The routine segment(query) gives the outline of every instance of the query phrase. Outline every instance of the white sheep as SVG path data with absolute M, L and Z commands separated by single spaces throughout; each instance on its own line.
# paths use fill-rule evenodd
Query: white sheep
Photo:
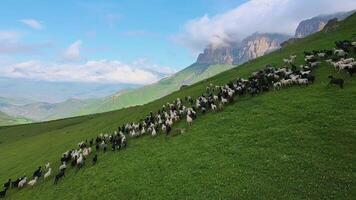
M 45 165 L 45 169 L 48 169 L 50 167 L 50 163 L 48 161 Z
M 189 126 L 191 126 L 193 121 L 193 120 L 188 114 L 187 117 L 187 122 Z
M 82 165 L 84 163 L 84 159 L 82 154 L 80 154 L 79 158 L 77 160 L 77 165 Z
M 211 104 L 211 108 L 214 112 L 217 108 L 217 106 L 213 104 Z
M 281 82 L 275 82 L 277 83 L 273 83 L 273 86 L 274 90 L 279 90 L 282 84 Z
M 47 179 L 51 174 L 51 168 L 48 168 L 48 170 L 44 175 L 44 179 Z
M 31 187 L 33 187 L 37 182 L 38 178 L 36 175 L 33 180 L 29 181 L 27 184 Z
M 228 103 L 227 99 L 226 99 L 222 97 L 221 98 L 221 103 L 225 104 Z
M 59 170 L 62 171 L 60 170 L 65 170 L 67 168 L 66 163 L 67 162 L 63 162 L 61 166 L 60 164 Z
M 335 49 L 334 51 L 334 55 L 336 55 L 340 57 L 342 57 L 346 55 L 346 52 L 344 50 L 340 49 Z
M 153 128 L 152 131 L 151 135 L 154 137 L 154 135 L 155 137 L 157 133 L 156 132 L 155 128 Z
M 298 84 L 301 85 L 308 85 L 308 79 L 303 78 L 299 78 L 301 79 L 298 79 Z
M 322 58 L 325 57 L 326 53 L 318 53 L 318 55 L 317 53 L 318 57 Z
M 18 184 L 18 188 L 23 188 L 25 185 L 27 181 L 27 177 L 23 178 Z

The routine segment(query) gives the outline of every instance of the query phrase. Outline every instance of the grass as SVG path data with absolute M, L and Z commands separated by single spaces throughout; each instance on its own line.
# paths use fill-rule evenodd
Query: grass
M 184 121 L 174 126 L 174 129 L 187 128 L 186 133 L 173 137 L 160 136 L 153 138 L 147 136 L 136 139 L 130 139 L 128 148 L 120 152 L 100 154 L 97 166 L 88 165 L 80 171 L 69 170 L 67 177 L 57 185 L 53 185 L 53 180 L 46 182 L 41 181 L 32 189 L 26 188 L 19 191 L 9 191 L 8 199 L 203 199 L 353 199 L 356 195 L 356 124 L 356 80 L 345 74 L 336 74 L 346 80 L 345 88 L 327 87 L 327 76 L 334 73 L 332 68 L 324 63 L 315 73 L 317 79 L 314 85 L 307 87 L 293 87 L 276 92 L 272 91 L 252 98 L 248 96 L 237 99 L 233 105 L 227 106 L 224 112 L 207 114 L 198 118 L 191 127 L 187 127 Z M 0 180 L 6 181 L 9 176 L 14 178 L 25 174 L 29 175 L 41 164 L 51 161 L 57 170 L 58 164 L 58 156 L 81 140 L 95 136 L 102 132 L 110 132 L 123 123 L 138 120 L 151 111 L 155 110 L 165 103 L 179 97 L 200 95 L 208 83 L 221 84 L 239 76 L 246 77 L 252 72 L 270 63 L 281 65 L 281 59 L 293 53 L 298 55 L 297 62 L 301 63 L 303 51 L 317 49 L 332 48 L 334 41 L 354 38 L 356 31 L 356 14 L 341 23 L 339 28 L 333 32 L 316 34 L 280 50 L 183 89 L 163 98 L 148 104 L 106 113 L 35 124 L 4 127 L 0 127 Z

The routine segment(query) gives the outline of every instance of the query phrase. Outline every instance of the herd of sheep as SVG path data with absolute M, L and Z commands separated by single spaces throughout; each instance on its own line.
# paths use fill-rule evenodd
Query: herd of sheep
M 344 41 L 336 42 L 337 49 L 307 52 L 304 52 L 305 58 L 305 65 L 295 66 L 296 55 L 291 55 L 289 58 L 283 59 L 285 66 L 280 68 L 273 67 L 268 65 L 263 69 L 255 72 L 247 79 L 240 78 L 221 86 L 210 84 L 206 87 L 206 92 L 195 99 L 189 96 L 185 97 L 184 101 L 178 98 L 173 102 L 162 106 L 155 114 L 151 112 L 144 118 L 138 122 L 127 123 L 121 126 L 112 134 L 101 134 L 94 139 L 79 142 L 77 148 L 66 151 L 60 158 L 60 165 L 57 172 L 54 177 L 55 184 L 65 176 L 66 171 L 69 167 L 79 169 L 85 165 L 85 162 L 93 152 L 95 147 L 95 153 L 91 158 L 93 165 L 97 162 L 98 158 L 97 152 L 101 151 L 106 152 L 110 147 L 112 151 L 117 151 L 127 146 L 127 141 L 126 136 L 137 137 L 148 134 L 154 137 L 161 132 L 168 135 L 171 133 L 173 124 L 185 118 L 189 127 L 197 117 L 199 113 L 203 114 L 209 111 L 217 112 L 223 110 L 225 104 L 233 102 L 236 96 L 240 96 L 248 94 L 253 96 L 271 89 L 276 90 L 293 85 L 306 86 L 314 82 L 315 78 L 312 74 L 313 70 L 320 65 L 323 60 L 335 67 L 336 72 L 345 71 L 352 76 L 356 69 L 356 62 L 350 55 L 356 51 L 356 42 Z M 13 181 L 10 179 L 4 184 L 4 188 L 0 193 L 0 198 L 5 197 L 7 190 L 11 188 L 22 188 L 26 186 L 31 187 L 35 186 L 42 176 L 44 181 L 53 175 L 50 163 L 46 163 L 43 170 L 41 166 L 34 172 L 30 181 L 26 176 L 20 177 Z M 336 84 L 342 88 L 344 83 L 344 79 L 339 79 L 329 76 L 330 80 L 329 84 Z

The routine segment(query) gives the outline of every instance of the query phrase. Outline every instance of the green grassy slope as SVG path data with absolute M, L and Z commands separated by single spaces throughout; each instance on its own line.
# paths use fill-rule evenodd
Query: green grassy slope
M 182 85 L 190 85 L 197 82 L 213 76 L 227 70 L 232 68 L 232 65 L 212 65 L 208 66 L 202 65 L 194 64 L 172 76 L 162 80 L 157 83 L 150 85 L 137 89 L 126 91 L 118 95 L 114 95 L 106 98 L 101 101 L 94 102 L 94 103 L 84 107 L 78 114 L 86 114 L 102 112 L 114 110 L 130 106 L 137 105 L 142 105 L 160 98 L 165 96 L 175 91 L 179 90 Z
M 188 129 L 185 134 L 173 137 L 160 136 L 153 138 L 147 136 L 137 139 L 130 139 L 128 148 L 120 152 L 105 155 L 99 154 L 99 162 L 96 167 L 89 165 L 77 172 L 70 170 L 67 177 L 56 186 L 52 184 L 53 179 L 47 182 L 42 181 L 32 189 L 26 188 L 20 191 L 10 191 L 8 199 L 155 199 L 310 199 L 352 199 L 356 194 L 355 182 L 356 144 L 356 79 L 344 74 L 335 75 L 346 80 L 345 88 L 326 87 L 328 74 L 335 74 L 332 68 L 324 63 L 315 73 L 317 79 L 314 85 L 307 87 L 293 87 L 277 92 L 269 92 L 256 97 L 245 97 L 239 98 L 222 112 L 199 117 L 189 129 L 184 121 L 174 126 Z M 25 173 L 29 176 L 41 163 L 57 161 L 59 155 L 66 150 L 75 146 L 78 141 L 94 136 L 102 132 L 112 131 L 122 123 L 137 120 L 150 111 L 155 110 L 165 103 L 179 97 L 200 95 L 208 83 L 222 84 L 238 76 L 247 77 L 252 72 L 270 63 L 281 65 L 283 58 L 293 54 L 298 54 L 297 62 L 301 63 L 303 51 L 318 49 L 332 48 L 337 40 L 354 38 L 356 31 L 356 14 L 340 24 L 336 31 L 327 33 L 318 33 L 268 55 L 247 63 L 238 68 L 230 70 L 181 90 L 149 104 L 106 113 L 35 124 L 0 128 L 0 180 L 5 181 L 9 176 L 16 177 Z
M 24 118 L 19 118 L 10 116 L 2 112 L 0 112 L 0 126 L 10 125 L 21 124 L 27 123 L 31 123 L 31 121 Z

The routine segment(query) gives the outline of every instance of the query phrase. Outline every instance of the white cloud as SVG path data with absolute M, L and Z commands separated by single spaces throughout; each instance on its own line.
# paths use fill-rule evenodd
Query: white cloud
M 38 30 L 43 29 L 43 27 L 42 23 L 34 19 L 22 19 L 19 21 L 26 25 L 34 29 Z
M 73 43 L 63 52 L 62 56 L 62 60 L 65 61 L 72 62 L 79 61 L 83 60 L 80 50 L 81 50 L 82 41 L 80 40 L 78 40 Z
M 237 7 L 224 13 L 213 16 L 205 15 L 187 22 L 179 33 L 172 36 L 172 39 L 178 43 L 194 51 L 198 51 L 210 44 L 218 46 L 223 45 L 231 41 L 238 41 L 255 32 L 270 32 L 288 34 L 293 35 L 298 24 L 301 20 L 323 14 L 328 14 L 343 11 L 348 11 L 356 8 L 356 0 L 291 0 L 250 0 Z
M 126 64 L 119 61 L 101 60 L 92 60 L 80 64 L 66 63 L 51 63 L 33 60 L 0 67 L 0 73 L 2 77 L 21 78 L 50 81 L 79 82 L 89 82 L 112 83 L 150 84 L 155 82 L 168 75 L 154 71 L 160 68 L 156 65 L 152 65 L 153 67 L 147 65 L 143 66 L 139 65 L 141 61 L 130 64 Z

